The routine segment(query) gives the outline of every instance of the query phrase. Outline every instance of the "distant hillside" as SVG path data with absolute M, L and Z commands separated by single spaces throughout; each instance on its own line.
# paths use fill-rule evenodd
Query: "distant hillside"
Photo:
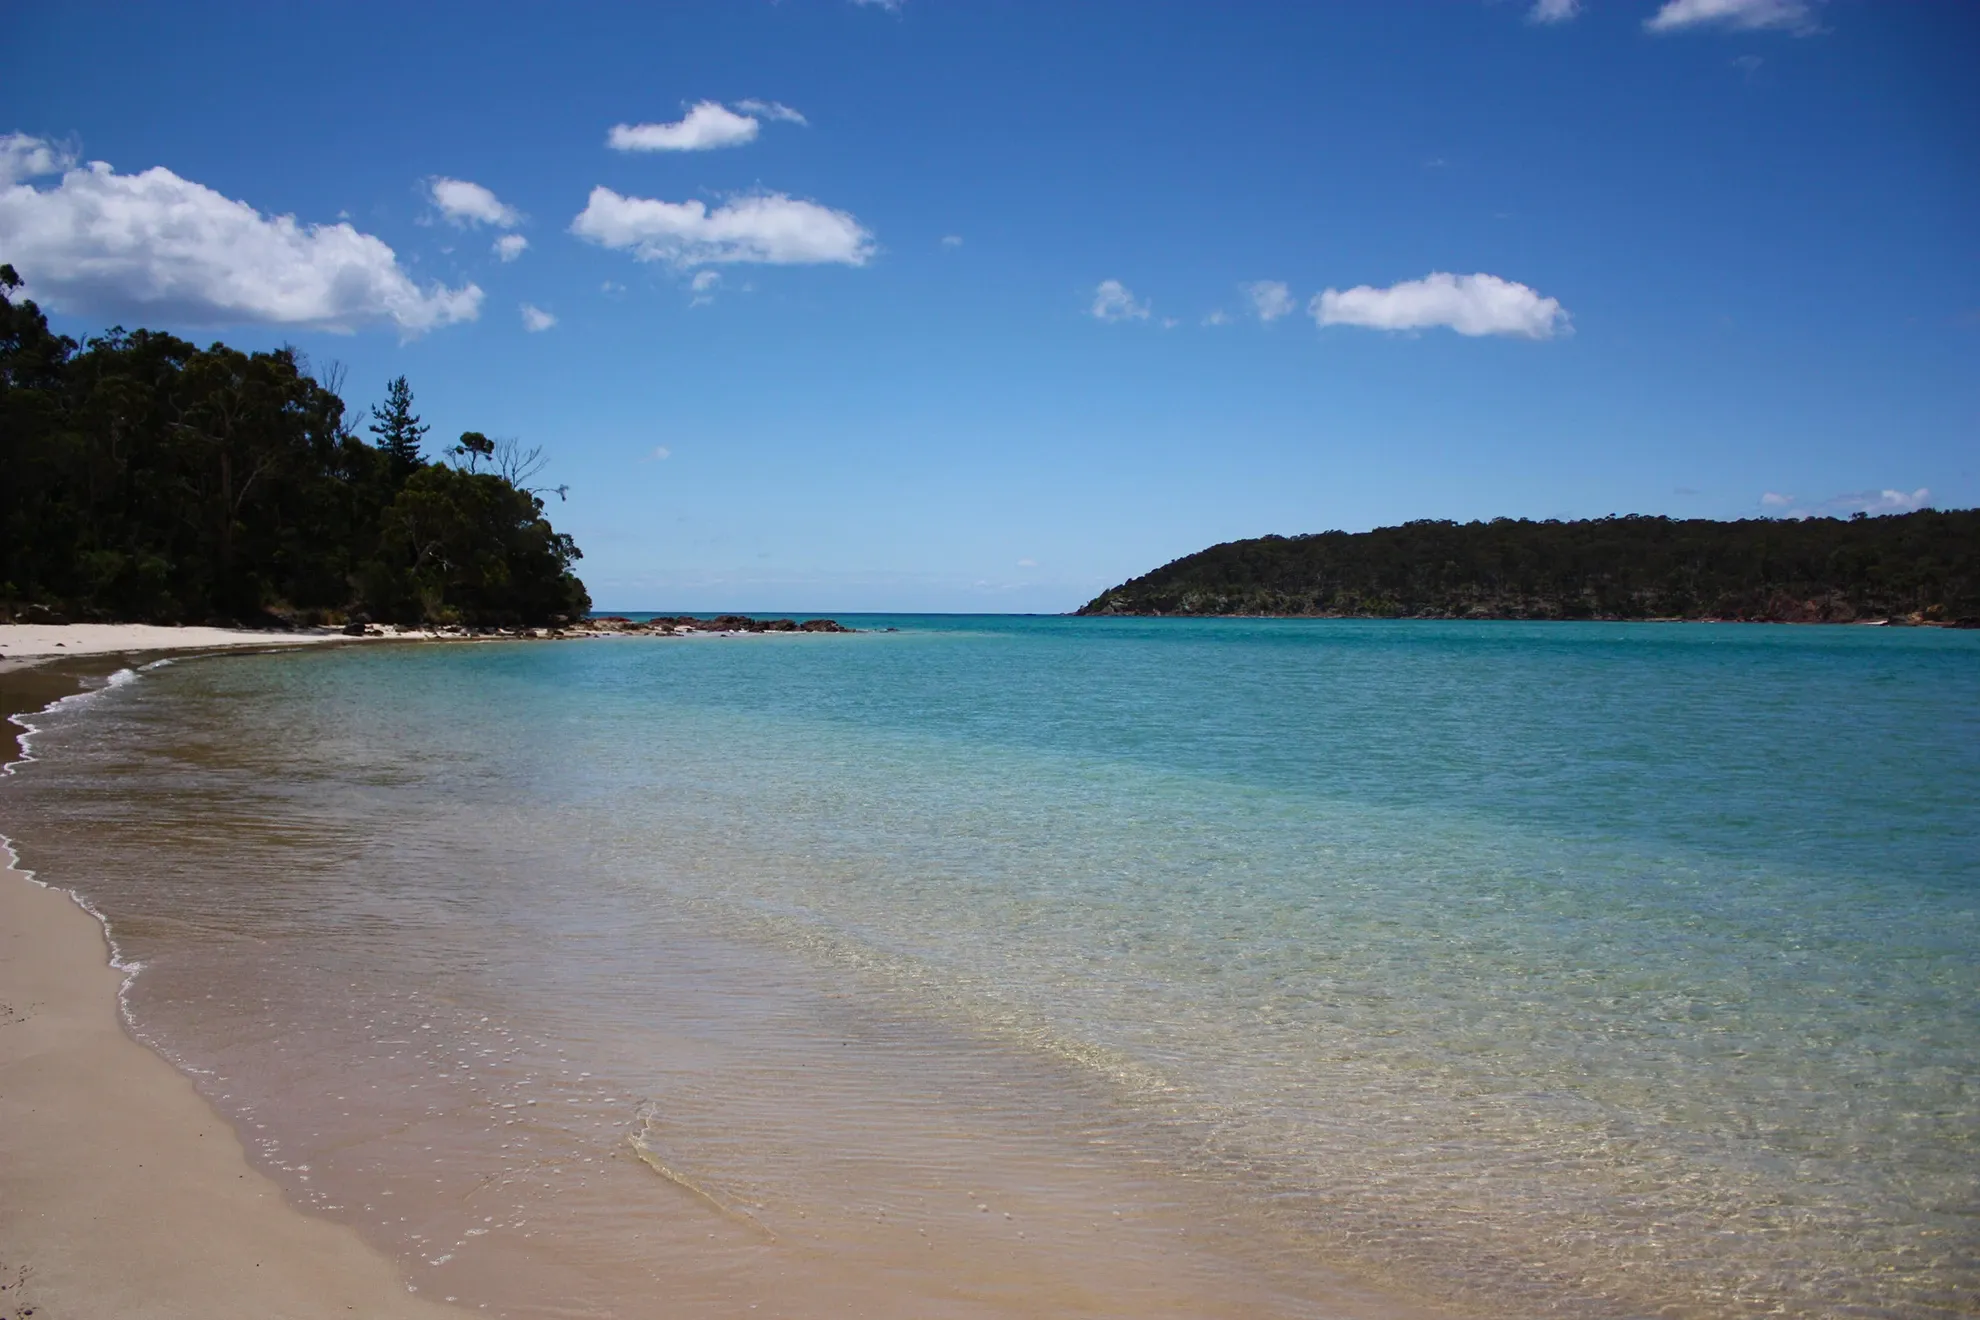
M 1248 615 L 1535 619 L 1713 619 L 1794 622 L 1845 622 L 1878 618 L 1980 626 L 1980 510 L 1922 511 L 1898 516 L 1725 522 L 1630 515 L 1583 521 L 1419 521 L 1357 534 L 1334 532 L 1228 542 L 1187 556 L 1102 593 L 1077 612 L 1083 615 Z

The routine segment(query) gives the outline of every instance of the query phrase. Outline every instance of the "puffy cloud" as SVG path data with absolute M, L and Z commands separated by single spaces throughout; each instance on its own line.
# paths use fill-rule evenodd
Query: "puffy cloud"
M 429 196 L 433 204 L 449 222 L 462 227 L 483 224 L 505 229 L 513 228 L 523 219 L 516 209 L 500 201 L 492 191 L 481 185 L 469 181 L 437 177 L 429 181 Z
M 494 252 L 504 263 L 515 261 L 529 247 L 528 240 L 520 234 L 507 234 L 498 238 L 491 247 Z
M 1269 323 L 1290 313 L 1294 305 L 1288 286 L 1280 281 L 1261 280 L 1239 286 L 1251 302 L 1253 311 L 1260 321 Z
M 751 116 L 734 112 L 716 102 L 703 101 L 692 107 L 680 122 L 659 124 L 615 125 L 608 134 L 608 146 L 620 151 L 698 151 L 743 145 L 755 139 L 760 131 L 759 121 Z
M 529 303 L 520 304 L 520 313 L 525 329 L 532 333 L 543 332 L 555 326 L 559 319 L 554 315 Z
M 1552 24 L 1568 21 L 1577 16 L 1581 7 L 1580 0 L 1536 0 L 1528 14 L 1529 21 L 1538 24 Z
M 1097 285 L 1090 311 L 1092 316 L 1105 322 L 1117 322 L 1148 319 L 1151 311 L 1147 304 L 1136 301 L 1130 291 L 1119 280 L 1109 279 Z
M 808 126 L 808 119 L 800 112 L 779 102 L 751 98 L 735 103 L 735 110 L 760 120 L 793 123 L 802 126 Z
M 954 234 L 942 236 L 940 243 L 943 247 L 952 248 L 958 248 L 964 245 L 964 240 L 962 236 Z
M 699 199 L 678 203 L 624 196 L 602 186 L 593 189 L 586 207 L 572 222 L 571 232 L 607 248 L 630 251 L 641 261 L 666 261 L 682 267 L 727 263 L 864 265 L 875 252 L 873 236 L 850 214 L 774 192 L 737 197 L 712 211 Z
M 45 189 L 14 181 L 0 188 L 0 259 L 17 265 L 34 295 L 61 310 L 82 314 L 149 315 L 188 325 L 249 324 L 345 331 L 387 323 L 410 335 L 476 317 L 484 294 L 473 283 L 457 289 L 414 283 L 387 244 L 346 224 L 302 225 L 292 216 L 269 216 L 160 167 L 124 176 L 102 161 L 64 171 L 58 184 Z M 14 135 L 0 149 L 7 170 L 46 173 L 65 165 L 62 154 L 44 142 Z
M 0 188 L 21 180 L 65 172 L 75 164 L 73 155 L 49 142 L 22 133 L 0 135 Z
M 1868 490 L 1841 494 L 1827 500 L 1802 505 L 1794 495 L 1766 491 L 1759 501 L 1764 509 L 1790 519 L 1839 516 L 1860 513 L 1871 515 L 1911 513 L 1927 506 L 1931 495 L 1930 489 L 1921 487 L 1909 492 L 1896 489 Z
M 717 270 L 705 269 L 696 273 L 690 281 L 692 296 L 690 306 L 710 305 L 714 300 L 714 291 L 721 282 L 722 276 Z
M 1666 32 L 1714 24 L 1739 29 L 1785 28 L 1806 32 L 1814 28 L 1811 0 L 1668 0 L 1644 25 L 1653 32 Z
M 1445 326 L 1467 336 L 1498 335 L 1544 339 L 1569 330 L 1569 315 L 1555 299 L 1543 297 L 1530 287 L 1487 274 L 1457 275 L 1441 272 L 1384 288 L 1363 285 L 1344 291 L 1328 288 L 1312 300 L 1309 309 L 1319 325 L 1350 325 L 1389 330 L 1411 330 Z

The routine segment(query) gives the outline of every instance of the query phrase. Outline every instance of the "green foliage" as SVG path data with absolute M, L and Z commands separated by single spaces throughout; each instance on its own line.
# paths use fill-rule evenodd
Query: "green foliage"
M 471 431 L 462 433 L 459 441 L 451 452 L 454 457 L 465 460 L 471 472 L 477 470 L 480 461 L 493 459 L 497 448 L 496 443 L 481 433 Z
M 342 399 L 315 381 L 293 350 L 245 354 L 217 343 L 203 350 L 168 334 L 116 329 L 83 344 L 51 333 L 38 306 L 14 299 L 21 284 L 11 267 L 0 267 L 0 586 L 0 609 L 13 613 L 37 606 L 61 616 L 174 622 L 366 615 L 402 622 L 545 623 L 585 613 L 590 603 L 571 569 L 580 552 L 545 521 L 540 500 L 501 477 L 427 465 L 416 458 L 420 426 L 404 378 L 394 381 L 379 415 L 388 449 L 366 445 L 349 429 Z
M 1080 610 L 1080 614 L 1437 617 L 1564 619 L 1703 618 L 1819 622 L 1888 617 L 1980 622 L 1980 511 L 1922 511 L 1900 516 L 1722 522 L 1629 516 L 1570 522 L 1502 519 L 1464 524 L 1426 520 L 1359 534 L 1339 532 L 1237 541 L 1208 548 L 1105 592 Z
M 371 410 L 373 420 L 368 429 L 377 437 L 379 448 L 387 457 L 394 480 L 402 482 L 423 464 L 420 448 L 422 439 L 429 429 L 412 410 L 412 394 L 407 378 L 402 375 L 388 382 L 386 399 L 383 406 L 374 406 Z

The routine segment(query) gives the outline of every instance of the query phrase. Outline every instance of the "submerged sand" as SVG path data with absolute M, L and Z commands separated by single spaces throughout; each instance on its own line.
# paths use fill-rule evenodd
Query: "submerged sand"
M 365 1246 L 353 1231 L 288 1207 L 278 1186 L 250 1166 L 234 1133 L 195 1092 L 189 1079 L 124 1032 L 116 1000 L 123 973 L 111 967 L 101 925 L 65 892 L 44 888 L 10 867 L 0 878 L 0 1283 L 0 1315 L 171 1317 L 424 1317 L 435 1319 L 462 1312 L 409 1295 L 389 1260 Z
M 237 1136 L 172 1065 L 126 1033 L 118 1002 L 124 973 L 113 967 L 102 925 L 65 891 L 42 887 L 10 863 L 0 875 L 0 1320 L 29 1316 L 275 1320 L 361 1316 L 434 1320 L 463 1312 L 410 1295 L 392 1263 L 347 1228 L 306 1214 L 285 1202 L 281 1189 L 249 1164 Z M 1 656 L 114 654 L 150 647 L 201 648 L 310 639 L 220 630 L 80 625 L 46 628 L 0 627 Z M 0 697 L 10 712 L 77 689 L 75 672 L 30 671 L 15 671 Z

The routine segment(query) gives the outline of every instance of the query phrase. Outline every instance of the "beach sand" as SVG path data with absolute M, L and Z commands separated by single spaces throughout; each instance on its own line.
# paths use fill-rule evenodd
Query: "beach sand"
M 410 1295 L 390 1259 L 368 1247 L 348 1228 L 306 1214 L 286 1203 L 278 1186 L 249 1165 L 237 1136 L 172 1065 L 126 1033 L 117 1002 L 123 973 L 113 968 L 102 926 L 66 892 L 42 887 L 10 865 L 0 876 L 0 1320 L 89 1317 L 269 1320 L 359 1316 L 435 1320 L 465 1312 Z M 4 656 L 118 654 L 148 649 L 281 644 L 315 637 L 122 625 L 0 628 Z M 80 668 L 1 664 L 0 700 L 9 713 L 76 690 Z
M 0 664 L 16 661 L 41 662 L 48 658 L 235 647 L 276 647 L 353 640 L 335 630 L 276 632 L 197 626 L 170 626 L 143 624 L 0 624 Z
M 237 1137 L 171 1065 L 125 1033 L 116 1002 L 122 973 L 112 968 L 101 925 L 66 893 L 41 887 L 10 867 L 0 878 L 0 1285 L 0 1320 L 22 1317 L 199 1317 L 203 1320 L 365 1316 L 436 1320 L 464 1312 L 410 1295 L 389 1260 L 365 1246 L 352 1231 L 287 1206 L 277 1185 L 249 1166 Z

